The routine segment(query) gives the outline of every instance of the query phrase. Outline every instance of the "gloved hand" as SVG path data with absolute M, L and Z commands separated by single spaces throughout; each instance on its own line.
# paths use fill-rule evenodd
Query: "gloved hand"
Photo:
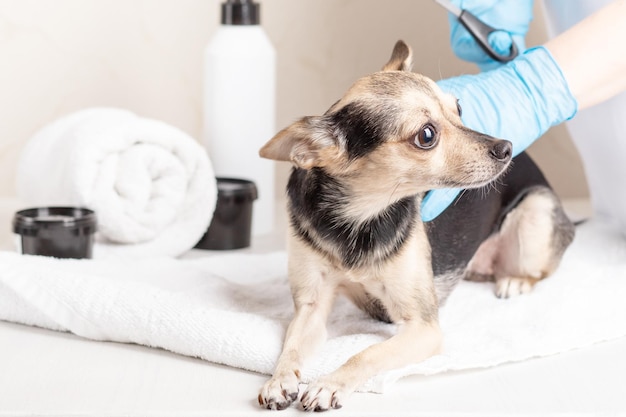
M 450 0 L 457 6 L 470 12 L 485 23 L 497 29 L 502 29 L 491 34 L 488 39 L 489 43 L 499 54 L 508 55 L 511 45 L 511 36 L 521 54 L 525 49 L 525 43 L 524 39 L 527 32 L 529 24 L 532 19 L 533 0 Z M 452 49 L 458 57 L 464 60 L 476 63 L 483 72 L 497 67 L 502 64 L 489 57 L 453 14 L 448 15 L 451 33 L 450 38 Z
M 495 70 L 474 75 L 467 75 L 443 80 L 437 83 L 442 90 L 457 97 L 462 110 L 462 121 L 467 127 L 495 137 L 511 141 L 513 145 L 513 156 L 520 153 L 552 126 L 568 120 L 574 116 L 577 110 L 577 102 L 571 93 L 560 69 L 547 49 L 543 47 L 531 48 L 512 61 Z M 431 190 L 425 197 L 422 203 L 421 216 L 424 221 L 429 221 L 435 218 L 456 199 L 460 189 Z

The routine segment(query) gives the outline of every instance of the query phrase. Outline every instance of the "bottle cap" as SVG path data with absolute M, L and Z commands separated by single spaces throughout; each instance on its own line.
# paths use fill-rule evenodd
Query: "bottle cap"
M 222 3 L 221 24 L 224 25 L 258 25 L 260 22 L 260 4 L 256 3 L 251 0 L 228 0 L 224 3 Z

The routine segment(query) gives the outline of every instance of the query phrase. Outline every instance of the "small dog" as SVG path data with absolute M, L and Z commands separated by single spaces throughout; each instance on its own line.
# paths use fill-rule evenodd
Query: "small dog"
M 303 362 L 326 337 L 325 322 L 337 294 L 342 293 L 374 318 L 398 324 L 398 334 L 357 354 L 332 373 L 309 384 L 300 401 L 304 410 L 322 411 L 341 407 L 343 400 L 369 378 L 381 372 L 424 360 L 440 351 L 442 336 L 438 323 L 438 309 L 460 279 L 496 281 L 496 295 L 503 298 L 530 291 L 534 284 L 554 271 L 574 234 L 574 227 L 539 169 L 524 152 L 516 157 L 510 169 L 512 144 L 463 127 L 456 98 L 443 93 L 433 81 L 411 71 L 411 49 L 400 40 L 383 70 L 360 79 L 323 116 L 303 118 L 275 135 L 259 152 L 262 157 L 294 163 L 287 187 L 289 219 L 288 257 L 288 268 L 295 309 L 273 377 L 264 385 L 258 397 L 260 405 L 269 409 L 284 409 L 297 399 L 301 367 Z M 433 222 L 422 223 L 419 208 L 427 190 L 447 187 L 470 188 Z

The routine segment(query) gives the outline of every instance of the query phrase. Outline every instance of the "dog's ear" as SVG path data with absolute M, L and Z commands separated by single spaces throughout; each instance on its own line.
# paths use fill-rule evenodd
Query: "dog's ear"
M 321 117 L 305 117 L 279 132 L 267 143 L 260 149 L 259 153 L 261 157 L 280 161 L 290 161 L 300 168 L 307 169 L 324 166 L 325 163 L 324 152 L 336 147 L 336 142 L 323 121 Z M 336 154 L 336 150 L 331 151 Z
M 410 47 L 402 40 L 398 40 L 394 47 L 390 60 L 383 66 L 383 71 L 411 71 L 412 65 L 412 51 Z

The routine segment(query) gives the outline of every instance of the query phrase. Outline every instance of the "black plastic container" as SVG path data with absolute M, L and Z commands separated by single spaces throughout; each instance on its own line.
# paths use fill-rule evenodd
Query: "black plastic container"
M 250 246 L 253 204 L 258 197 L 256 185 L 251 181 L 232 178 L 217 178 L 218 197 L 216 206 L 211 223 L 207 231 L 195 247 L 200 249 L 221 250 L 239 249 Z
M 13 217 L 13 232 L 21 236 L 21 253 L 26 254 L 48 256 L 59 258 L 92 258 L 94 236 L 97 229 L 97 220 L 94 211 L 85 208 L 73 207 L 39 207 L 18 211 Z

